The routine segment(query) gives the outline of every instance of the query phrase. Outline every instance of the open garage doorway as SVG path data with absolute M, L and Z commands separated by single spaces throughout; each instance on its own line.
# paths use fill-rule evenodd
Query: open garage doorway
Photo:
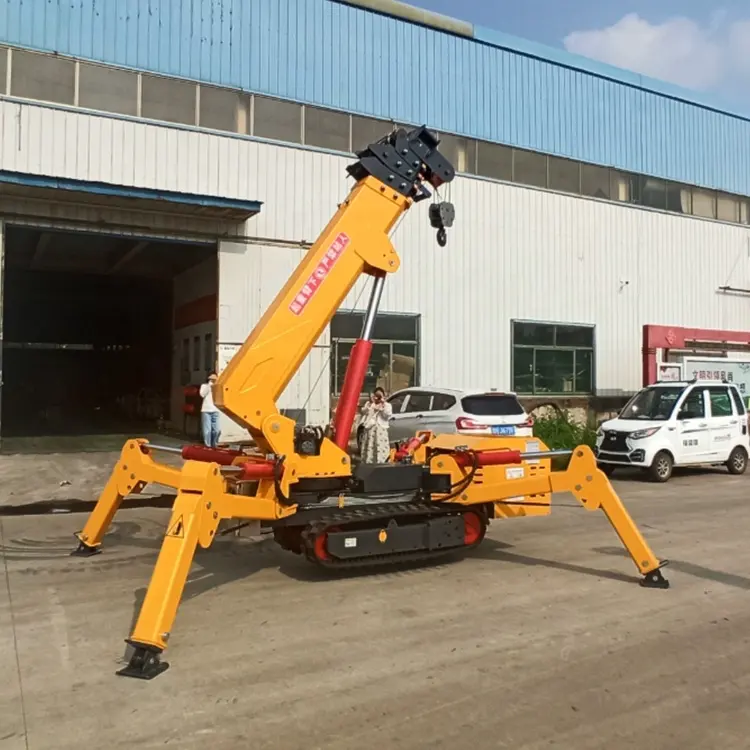
M 182 331 L 176 329 L 181 307 L 191 294 L 180 286 L 180 279 L 197 276 L 212 286 L 215 300 L 217 252 L 215 243 L 191 243 L 6 225 L 4 249 L 2 388 L 1 434 L 4 451 L 12 443 L 31 438 L 64 441 L 75 436 L 80 449 L 96 448 L 105 436 L 144 436 L 180 426 L 175 424 L 175 390 L 181 390 Z M 88 437 L 90 445 L 79 442 Z

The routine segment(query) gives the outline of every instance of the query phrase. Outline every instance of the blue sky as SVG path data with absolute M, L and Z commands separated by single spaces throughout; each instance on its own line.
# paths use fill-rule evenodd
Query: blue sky
M 750 2 L 746 0 L 725 0 L 717 3 L 707 0 L 540 0 L 406 0 L 411 4 L 511 34 L 561 48 L 698 91 L 715 95 L 729 103 L 750 106 Z

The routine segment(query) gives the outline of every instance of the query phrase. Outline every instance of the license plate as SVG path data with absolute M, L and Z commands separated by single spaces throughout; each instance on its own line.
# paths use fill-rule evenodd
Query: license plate
M 498 435 L 502 435 L 506 436 L 515 434 L 515 428 L 512 426 L 492 426 L 492 434 Z

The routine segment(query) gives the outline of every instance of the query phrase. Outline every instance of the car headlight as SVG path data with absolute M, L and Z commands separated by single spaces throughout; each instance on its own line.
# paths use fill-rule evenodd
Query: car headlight
M 629 434 L 628 437 L 633 440 L 638 440 L 650 437 L 657 433 L 662 427 L 653 427 L 651 428 L 636 431 Z

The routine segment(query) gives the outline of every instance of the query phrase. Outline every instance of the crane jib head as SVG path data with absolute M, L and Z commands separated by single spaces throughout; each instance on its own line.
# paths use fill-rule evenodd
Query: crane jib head
M 359 160 L 347 167 L 347 172 L 358 182 L 369 176 L 374 177 L 398 193 L 416 202 L 429 198 L 431 194 L 427 185 L 435 189 L 452 181 L 455 176 L 454 166 L 439 150 L 439 137 L 423 126 L 409 131 L 399 127 L 366 148 L 356 153 Z M 446 228 L 452 226 L 455 215 L 453 204 L 446 202 L 436 202 L 430 208 L 430 225 L 438 230 L 437 239 L 439 245 L 444 246 L 446 242 Z

